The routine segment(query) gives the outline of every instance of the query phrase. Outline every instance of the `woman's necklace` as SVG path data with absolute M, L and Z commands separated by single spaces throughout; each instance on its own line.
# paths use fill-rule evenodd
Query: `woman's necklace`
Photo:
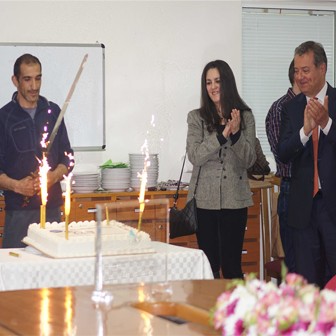
M 222 116 L 222 113 L 218 111 L 219 116 L 221 120 L 220 119 L 220 124 L 223 125 L 227 124 L 226 123 L 226 119 Z

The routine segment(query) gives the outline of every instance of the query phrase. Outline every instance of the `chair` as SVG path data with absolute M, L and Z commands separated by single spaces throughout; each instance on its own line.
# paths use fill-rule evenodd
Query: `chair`
M 281 268 L 284 258 L 280 258 L 276 260 L 271 260 L 271 235 L 269 226 L 268 213 L 268 202 L 265 201 L 268 200 L 267 189 L 262 189 L 262 222 L 262 238 L 263 250 L 264 272 L 264 279 L 269 282 L 273 278 L 277 279 L 277 283 L 280 284 L 281 282 Z M 279 193 L 274 191 L 274 186 L 271 190 L 271 204 L 272 224 L 273 234 L 278 234 L 278 231 L 276 229 L 279 224 L 277 212 L 277 200 Z M 272 184 L 280 186 L 280 179 L 274 177 L 272 183 Z

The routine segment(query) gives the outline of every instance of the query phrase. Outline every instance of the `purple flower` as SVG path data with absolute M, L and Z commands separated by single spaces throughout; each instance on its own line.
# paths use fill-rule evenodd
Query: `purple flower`
M 335 326 L 334 321 L 330 322 L 322 323 L 324 322 L 318 322 L 316 326 L 314 331 L 319 331 L 323 333 L 324 335 L 328 335 L 333 327 Z
M 229 316 L 234 313 L 235 308 L 239 299 L 234 300 L 231 304 L 230 303 L 227 307 L 227 316 Z
M 242 319 L 239 319 L 236 323 L 235 325 L 234 336 L 239 336 L 243 335 L 244 331 L 245 331 L 244 322 Z

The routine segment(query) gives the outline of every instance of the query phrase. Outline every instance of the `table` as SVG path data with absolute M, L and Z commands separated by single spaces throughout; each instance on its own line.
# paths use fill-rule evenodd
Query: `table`
M 134 336 L 141 335 L 164 335 L 168 336 L 185 335 L 221 335 L 221 332 L 209 327 L 209 311 L 215 304 L 217 297 L 225 290 L 229 280 L 195 280 L 175 281 L 171 282 L 173 292 L 170 296 L 155 302 L 153 297 L 146 295 L 152 292 L 154 284 L 120 285 L 106 285 L 103 290 L 109 290 L 114 296 L 113 306 L 106 310 L 95 308 L 90 298 L 93 290 L 93 286 L 88 286 L 57 288 L 49 288 L 0 292 L 0 335 L 46 335 L 50 336 L 69 335 L 130 335 Z M 182 310 L 187 313 L 186 320 L 191 322 L 180 325 L 159 317 L 158 315 L 168 315 L 159 307 L 170 306 L 177 303 L 186 307 L 179 312 L 176 312 L 175 316 L 182 316 Z M 152 307 L 152 313 L 134 308 L 134 304 Z
M 111 284 L 149 282 L 158 282 L 180 280 L 205 279 L 213 279 L 211 267 L 207 258 L 202 250 L 181 247 L 158 242 L 151 242 L 156 253 L 114 256 L 103 256 L 104 284 Z M 25 249 L 0 249 L 0 291 L 52 287 L 94 285 L 94 279 L 95 257 L 82 258 L 54 259 L 40 253 L 36 254 L 28 253 L 30 247 Z M 18 253 L 19 257 L 11 256 L 9 252 Z

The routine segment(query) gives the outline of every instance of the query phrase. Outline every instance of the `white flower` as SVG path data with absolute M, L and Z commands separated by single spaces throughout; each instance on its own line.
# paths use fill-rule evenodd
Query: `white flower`
M 243 334 L 246 336 L 274 336 L 283 333 L 294 336 L 324 336 L 323 331 L 329 336 L 336 336 L 336 292 L 328 290 L 319 291 L 316 286 L 307 284 L 307 281 L 301 276 L 294 274 L 290 274 L 286 276 L 286 282 L 282 284 L 279 288 L 271 282 L 262 281 L 255 279 L 247 278 L 245 285 L 239 284 L 232 292 L 228 291 L 222 294 L 217 301 L 216 310 L 214 314 L 214 322 L 217 329 L 221 328 L 224 335 L 230 336 Z M 299 328 L 302 330 L 296 331 L 292 331 Z M 319 304 L 318 310 L 315 304 Z
M 336 302 L 336 292 L 332 290 L 326 289 L 325 289 L 320 292 L 320 293 L 324 299 L 325 299 L 327 303 Z
M 257 331 L 257 326 L 255 325 L 253 325 L 249 327 L 247 331 L 246 336 L 258 336 Z
M 224 325 L 225 331 L 225 335 L 231 336 L 235 335 L 235 327 L 238 320 L 237 316 L 235 314 L 231 314 L 226 320 L 225 327 Z

